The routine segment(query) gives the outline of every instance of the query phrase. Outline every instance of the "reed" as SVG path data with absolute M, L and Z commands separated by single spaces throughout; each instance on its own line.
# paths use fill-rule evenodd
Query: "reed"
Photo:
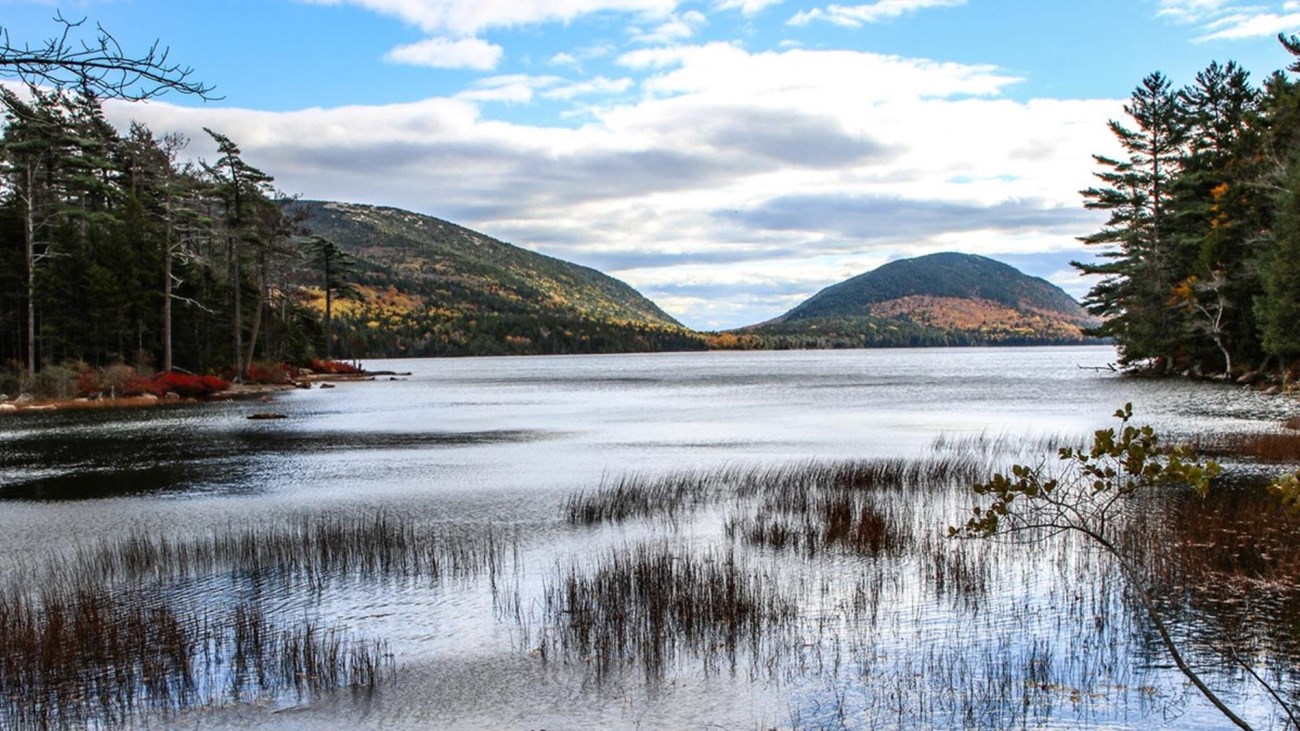
M 593 572 L 573 565 L 545 593 L 545 608 L 550 635 L 542 641 L 551 646 L 547 655 L 593 665 L 599 678 L 625 665 L 637 663 L 650 680 L 658 679 L 682 652 L 704 660 L 706 669 L 721 659 L 734 666 L 743 651 L 756 661 L 763 646 L 791 626 L 796 614 L 795 603 L 779 591 L 776 579 L 756 572 L 741 564 L 734 553 L 692 555 L 662 545 L 616 550 L 603 557 Z
M 951 454 L 918 459 L 895 458 L 870 460 L 796 463 L 774 467 L 733 468 L 677 473 L 652 478 L 634 474 L 605 480 L 595 490 L 576 493 L 565 502 L 562 514 L 570 524 L 589 525 L 660 516 L 675 519 L 692 509 L 716 503 L 729 497 L 749 498 L 759 496 L 775 500 L 797 501 L 818 490 L 906 490 L 948 488 L 956 484 L 968 485 L 987 476 L 989 470 L 987 461 L 971 454 Z

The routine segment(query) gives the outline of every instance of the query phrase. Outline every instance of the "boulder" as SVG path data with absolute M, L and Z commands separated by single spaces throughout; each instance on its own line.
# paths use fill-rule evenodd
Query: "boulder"
M 151 393 L 144 393 L 139 398 L 148 403 L 155 403 L 159 401 L 159 397 Z
M 28 404 L 34 402 L 35 398 L 29 393 L 21 393 L 14 401 L 15 404 Z
M 165 392 L 164 399 L 167 401 L 172 402 L 176 402 L 181 400 L 181 396 L 177 393 L 172 391 Z
M 336 387 L 334 384 L 328 383 L 322 383 L 320 386 L 321 389 L 332 389 Z
M 312 384 L 308 381 L 299 381 L 294 384 L 295 388 L 304 390 L 312 388 Z
M 0 413 L 15 412 L 19 410 L 17 406 L 13 404 L 9 403 L 0 404 Z
M 287 415 L 276 412 L 258 412 L 248 416 L 248 419 L 253 420 L 271 420 L 288 419 Z

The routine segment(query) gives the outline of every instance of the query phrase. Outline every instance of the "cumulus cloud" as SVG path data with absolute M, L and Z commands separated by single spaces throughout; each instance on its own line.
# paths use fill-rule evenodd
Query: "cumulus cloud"
M 814 21 L 825 21 L 846 27 L 860 27 L 866 24 L 877 23 L 893 19 L 925 9 L 940 7 L 951 7 L 964 5 L 967 0 L 879 0 L 875 2 L 858 5 L 844 5 L 834 4 L 821 8 L 815 8 L 797 13 L 788 21 L 793 25 L 805 25 Z
M 481 70 L 492 70 L 498 65 L 504 54 L 504 48 L 476 38 L 457 39 L 443 38 L 431 38 L 422 41 L 397 47 L 389 51 L 385 56 L 385 60 L 390 62 L 439 68 L 461 68 Z
M 1077 191 L 1092 183 L 1092 154 L 1113 152 L 1105 121 L 1122 115 L 1121 101 L 1012 101 L 1001 93 L 1017 80 L 995 69 L 847 51 L 750 52 L 724 43 L 635 51 L 621 58 L 628 78 L 567 79 L 562 76 L 501 75 L 479 81 L 455 96 L 405 104 L 310 109 L 283 113 L 112 102 L 107 109 L 116 124 L 136 117 L 156 130 L 191 134 L 193 155 L 212 157 L 203 125 L 231 134 L 251 163 L 276 175 L 279 187 L 306 197 L 392 205 L 437 215 L 507 241 L 608 271 L 642 290 L 686 323 L 700 327 L 740 326 L 773 317 L 821 288 L 895 257 L 951 249 L 989 254 L 1070 250 L 1099 223 L 1079 208 Z M 543 98 L 560 101 L 582 96 L 600 100 L 580 125 L 564 127 L 508 122 L 491 116 L 489 102 Z

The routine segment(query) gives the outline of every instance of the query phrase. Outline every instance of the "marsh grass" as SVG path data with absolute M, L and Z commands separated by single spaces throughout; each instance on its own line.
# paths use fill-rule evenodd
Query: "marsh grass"
M 601 558 L 593 569 L 572 564 L 544 594 L 549 629 L 540 642 L 551 648 L 544 655 L 592 665 L 599 679 L 631 664 L 639 666 L 649 680 L 658 680 L 681 653 L 701 660 L 708 669 L 723 663 L 733 668 L 742 655 L 757 663 L 765 648 L 791 627 L 796 616 L 796 603 L 781 592 L 774 577 L 752 571 L 733 554 L 708 552 L 698 556 L 661 545 L 614 550 Z
M 1186 442 L 1197 452 L 1210 457 L 1230 457 L 1274 464 L 1291 464 L 1300 463 L 1300 431 L 1286 430 L 1222 434 L 1200 434 L 1190 437 Z
M 564 503 L 563 516 L 572 525 L 587 525 L 659 517 L 676 518 L 696 509 L 735 497 L 743 499 L 761 496 L 776 504 L 783 501 L 791 504 L 789 511 L 807 510 L 805 504 L 815 492 L 826 490 L 906 490 L 944 488 L 957 484 L 969 484 L 988 475 L 988 462 L 970 454 L 953 454 L 920 459 L 897 458 L 850 461 L 792 463 L 773 467 L 738 468 L 734 467 L 703 471 L 683 472 L 654 477 L 633 474 L 614 479 L 604 479 L 596 490 L 576 492 Z
M 510 542 L 494 532 L 439 531 L 400 517 L 382 514 L 369 516 L 316 516 L 252 526 L 228 526 L 203 537 L 166 537 L 139 532 L 76 550 L 63 558 L 16 569 L 0 592 L 0 727 L 114 726 L 143 713 L 249 699 L 315 696 L 340 688 L 371 689 L 395 672 L 394 658 L 381 640 L 358 638 L 338 627 L 310 619 L 269 614 L 259 595 L 230 607 L 201 602 L 174 588 L 195 582 L 225 597 L 222 581 L 257 584 L 266 580 L 318 590 L 334 579 L 358 579 L 364 581 L 490 577 L 494 583 Z

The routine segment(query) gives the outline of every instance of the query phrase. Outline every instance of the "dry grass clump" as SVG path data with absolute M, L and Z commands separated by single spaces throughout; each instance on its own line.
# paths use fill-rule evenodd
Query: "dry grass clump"
M 1228 434 L 1199 434 L 1189 440 L 1190 446 L 1198 453 L 1213 457 L 1233 457 L 1269 463 L 1289 464 L 1300 463 L 1300 432 L 1277 431 Z
M 775 578 L 756 573 L 740 563 L 733 553 L 694 555 L 659 546 L 644 546 L 610 552 L 591 573 L 573 565 L 546 594 L 545 604 L 550 636 L 543 641 L 565 658 L 593 664 L 599 676 L 636 662 L 649 678 L 658 678 L 680 652 L 703 658 L 708 668 L 721 657 L 734 664 L 743 650 L 756 660 L 763 645 L 775 638 L 781 628 L 790 626 L 796 615 L 795 603 L 780 592 Z

